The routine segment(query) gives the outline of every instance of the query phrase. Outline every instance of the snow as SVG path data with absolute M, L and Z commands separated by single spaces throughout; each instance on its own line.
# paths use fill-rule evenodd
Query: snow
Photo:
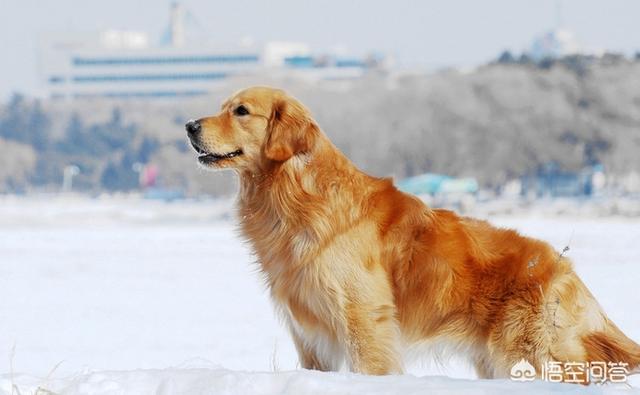
M 235 231 L 228 200 L 165 203 L 126 198 L 0 198 L 0 394 L 10 394 L 14 384 L 21 394 L 34 393 L 38 387 L 59 393 L 238 393 L 283 394 L 316 393 L 558 393 L 616 393 L 616 387 L 586 387 L 537 382 L 524 384 L 502 380 L 476 381 L 472 369 L 456 357 L 443 366 L 419 361 L 408 365 L 408 375 L 393 377 L 369 377 L 345 373 L 324 373 L 299 370 L 293 345 L 275 315 L 255 263 Z M 635 285 L 640 277 L 640 220 L 620 217 L 543 217 L 520 214 L 489 218 L 495 224 L 514 227 L 526 234 L 547 240 L 560 250 L 568 244 L 578 272 L 610 316 L 630 337 L 640 341 L 640 317 L 636 313 L 640 298 Z M 624 393 L 640 393 L 627 389 Z
M 441 376 L 417 377 L 411 375 L 378 377 L 344 373 L 327 373 L 305 370 L 282 372 L 241 372 L 222 369 L 167 369 L 161 370 L 109 371 L 98 372 L 55 380 L 37 380 L 27 377 L 14 377 L 14 384 L 22 388 L 21 393 L 35 393 L 39 387 L 56 393 L 75 394 L 228 394 L 281 394 L 285 395 L 316 394 L 320 395 L 343 394 L 426 394 L 454 395 L 462 394 L 487 395 L 536 394 L 633 394 L 633 390 L 608 386 L 603 387 L 593 386 L 587 388 L 578 385 L 541 382 L 520 383 L 503 380 L 475 380 L 453 379 Z M 0 390 L 10 394 L 11 381 L 5 378 L 0 380 Z

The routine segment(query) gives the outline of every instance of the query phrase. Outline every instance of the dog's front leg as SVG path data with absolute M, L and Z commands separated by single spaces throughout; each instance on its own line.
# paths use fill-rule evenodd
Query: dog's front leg
M 344 357 L 340 350 L 328 341 L 323 344 L 314 344 L 313 342 L 305 341 L 297 331 L 292 327 L 289 328 L 298 354 L 300 366 L 305 369 L 325 371 L 339 371 Z
M 347 353 L 347 360 L 353 372 L 376 375 L 403 373 L 398 349 L 399 337 L 399 330 L 395 315 L 395 308 L 391 303 L 375 305 L 356 300 L 348 302 L 345 309 L 346 321 L 346 331 L 345 346 Z

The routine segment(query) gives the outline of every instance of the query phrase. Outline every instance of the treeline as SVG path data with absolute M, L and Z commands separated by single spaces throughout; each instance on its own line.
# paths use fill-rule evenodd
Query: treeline
M 79 172 L 73 182 L 79 190 L 98 192 L 103 189 L 110 190 L 129 190 L 138 187 L 138 177 L 133 168 L 135 163 L 147 163 L 152 153 L 157 149 L 158 143 L 154 137 L 140 137 L 135 124 L 123 122 L 122 111 L 118 106 L 112 107 L 110 117 L 102 122 L 86 123 L 78 112 L 70 111 L 64 132 L 60 138 L 54 137 L 51 111 L 45 111 L 41 102 L 30 100 L 15 94 L 0 114 L 0 139 L 4 139 L 3 162 L 24 162 L 23 154 L 30 157 L 29 163 L 23 163 L 22 169 L 11 174 L 4 174 L 4 179 L 0 180 L 5 191 L 19 192 L 34 188 L 55 190 L 62 182 L 64 168 L 68 166 L 78 166 Z
M 504 50 L 493 63 L 502 64 L 533 66 L 542 69 L 549 69 L 556 65 L 561 65 L 570 69 L 576 73 L 581 74 L 588 71 L 589 67 L 595 64 L 614 64 L 629 61 L 640 61 L 640 52 L 636 52 L 632 58 L 628 59 L 624 54 L 608 52 L 598 56 L 594 55 L 586 55 L 580 54 L 568 55 L 560 58 L 550 57 L 545 57 L 537 60 L 531 57 L 528 53 L 524 52 L 520 54 L 514 54 L 508 50 Z
M 81 170 L 74 180 L 74 189 L 93 193 L 138 189 L 137 165 L 154 164 L 158 169 L 158 186 L 195 193 L 226 194 L 234 192 L 233 175 L 206 173 L 196 166 L 194 155 L 187 145 L 183 127 L 185 120 L 218 112 L 220 101 L 240 87 L 256 84 L 276 85 L 289 90 L 309 107 L 325 132 L 361 168 L 376 175 L 402 177 L 428 172 L 476 177 L 484 187 L 497 189 L 507 181 L 535 171 L 551 163 L 566 171 L 575 171 L 600 162 L 612 179 L 640 173 L 640 81 L 640 60 L 610 55 L 602 57 L 573 56 L 546 62 L 533 62 L 504 54 L 494 62 L 471 71 L 445 70 L 431 74 L 371 75 L 353 82 L 335 81 L 313 84 L 288 79 L 274 80 L 266 77 L 235 81 L 212 95 L 191 100 L 125 101 L 94 100 L 74 101 L 35 101 L 17 95 L 0 108 L 0 191 L 60 190 L 65 166 L 75 165 Z

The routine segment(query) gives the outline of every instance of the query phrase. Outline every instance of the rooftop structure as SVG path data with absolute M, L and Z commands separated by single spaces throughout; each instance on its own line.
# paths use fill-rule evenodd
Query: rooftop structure
M 570 30 L 558 28 L 548 32 L 536 38 L 530 47 L 529 54 L 534 60 L 540 60 L 546 58 L 558 58 L 569 55 L 581 53 L 583 50 L 576 39 L 574 35 Z

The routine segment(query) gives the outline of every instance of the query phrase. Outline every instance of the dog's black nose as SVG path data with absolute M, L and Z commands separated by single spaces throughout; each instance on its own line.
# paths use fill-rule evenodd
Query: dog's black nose
M 201 130 L 201 124 L 196 120 L 191 120 L 186 123 L 185 128 L 188 134 L 192 136 L 194 136 L 198 134 Z

